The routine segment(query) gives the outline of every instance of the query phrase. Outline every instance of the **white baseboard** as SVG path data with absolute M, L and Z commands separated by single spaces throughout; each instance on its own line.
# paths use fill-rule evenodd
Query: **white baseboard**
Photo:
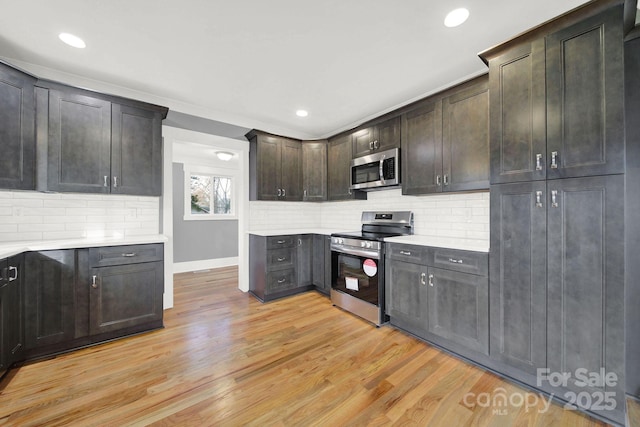
M 173 273 L 180 273 L 225 267 L 231 266 L 238 265 L 238 257 L 231 257 L 229 258 L 225 258 L 205 260 L 195 261 L 189 262 L 173 263 Z

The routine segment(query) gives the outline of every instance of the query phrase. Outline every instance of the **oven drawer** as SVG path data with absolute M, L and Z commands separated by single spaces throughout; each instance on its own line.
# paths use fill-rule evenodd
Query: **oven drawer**
M 285 248 L 283 249 L 272 249 L 267 251 L 267 267 L 268 271 L 280 270 L 290 268 L 294 268 L 296 261 L 296 248 Z
M 488 276 L 488 253 L 459 250 L 439 248 L 434 248 L 434 259 L 433 266 L 444 269 L 484 276 Z
M 291 289 L 296 288 L 297 286 L 296 273 L 294 269 L 288 269 L 286 270 L 275 271 L 268 273 L 267 278 L 267 283 L 266 287 L 265 294 L 269 294 Z
M 429 248 L 422 246 L 392 243 L 386 243 L 387 255 L 390 259 L 417 264 L 427 264 L 429 256 Z
M 267 237 L 267 249 L 272 249 L 287 248 L 294 247 L 297 239 L 297 235 L 285 235 L 283 236 L 273 236 Z

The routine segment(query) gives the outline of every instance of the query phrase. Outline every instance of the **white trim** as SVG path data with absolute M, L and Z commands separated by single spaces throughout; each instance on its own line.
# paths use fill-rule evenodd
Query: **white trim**
M 196 261 L 176 263 L 173 264 L 173 269 L 174 273 L 180 273 L 197 271 L 202 270 L 219 268 L 238 265 L 239 257 L 231 257 L 229 258 L 225 258 L 215 259 Z
M 164 246 L 164 284 L 163 307 L 165 309 L 172 308 L 174 300 L 173 295 L 173 209 L 172 171 L 173 143 L 171 138 L 167 136 L 166 128 L 163 127 L 163 192 L 161 200 L 162 218 L 162 232 L 168 239 Z

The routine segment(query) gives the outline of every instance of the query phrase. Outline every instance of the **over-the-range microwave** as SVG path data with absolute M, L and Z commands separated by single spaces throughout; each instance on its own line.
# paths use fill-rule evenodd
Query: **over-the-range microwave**
M 350 188 L 353 190 L 370 190 L 381 189 L 385 187 L 396 186 L 400 185 L 400 152 L 399 148 L 382 151 L 355 158 L 351 162 L 351 183 Z

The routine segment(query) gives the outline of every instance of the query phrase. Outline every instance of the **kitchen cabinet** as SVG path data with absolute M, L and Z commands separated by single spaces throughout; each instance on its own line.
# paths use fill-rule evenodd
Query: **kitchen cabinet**
M 22 278 L 24 265 L 23 261 L 24 257 L 21 255 L 6 259 L 0 260 L 0 377 L 10 368 L 13 363 L 22 360 L 24 348 L 22 305 L 23 282 Z
M 352 157 L 352 138 L 350 134 L 345 134 L 329 140 L 328 151 L 328 200 L 332 201 L 343 200 L 366 199 L 366 193 L 361 191 L 350 190 L 351 180 L 351 173 L 350 164 Z
M 623 92 L 624 83 L 623 62 L 623 7 L 619 5 L 532 41 L 526 41 L 503 52 L 493 52 L 487 55 L 490 69 L 491 101 L 491 183 L 501 183 L 624 173 Z
M 402 192 L 407 195 L 489 189 L 489 96 L 487 76 L 482 76 L 473 80 L 421 101 L 402 114 L 401 146 L 402 150 Z
M 91 92 L 55 84 L 37 88 L 38 118 L 38 144 L 47 147 L 47 157 L 39 161 L 39 173 L 47 180 L 39 180 L 40 188 L 52 191 L 123 194 L 161 196 L 162 174 L 162 149 L 161 122 L 166 113 L 162 108 L 140 103 L 140 106 L 125 105 Z
M 400 117 L 394 117 L 374 125 L 358 130 L 352 134 L 353 154 L 353 158 L 366 155 L 376 151 L 382 151 L 401 146 L 400 145 L 401 126 Z
M 386 307 L 391 323 L 422 338 L 443 346 L 457 345 L 458 351 L 469 351 L 487 355 L 489 348 L 488 257 L 486 253 L 392 243 L 388 245 L 386 265 Z
M 332 273 L 331 266 L 332 261 L 330 245 L 331 243 L 331 237 L 325 235 L 313 234 L 312 272 L 313 284 L 318 291 L 329 296 L 331 288 Z
M 100 248 L 93 248 L 89 250 L 91 285 L 89 293 L 89 334 L 94 335 L 142 325 L 162 320 L 163 312 L 163 245 L 134 245 Z
M 36 154 L 35 131 L 35 78 L 8 65 L 0 62 L 0 141 L 2 141 L 2 154 L 0 158 L 0 188 L 5 189 L 30 190 L 35 189 L 35 164 Z
M 268 134 L 255 130 L 248 133 L 246 137 L 250 142 L 250 200 L 271 200 L 298 201 L 302 200 L 302 144 L 298 141 Z
M 323 201 L 327 200 L 327 141 L 306 142 L 306 141 L 302 143 L 302 165 L 303 187 L 303 201 Z
M 312 261 L 314 256 L 313 249 L 313 235 L 309 234 L 299 235 L 297 239 L 297 282 L 298 286 L 311 286 L 313 283 L 313 276 Z

